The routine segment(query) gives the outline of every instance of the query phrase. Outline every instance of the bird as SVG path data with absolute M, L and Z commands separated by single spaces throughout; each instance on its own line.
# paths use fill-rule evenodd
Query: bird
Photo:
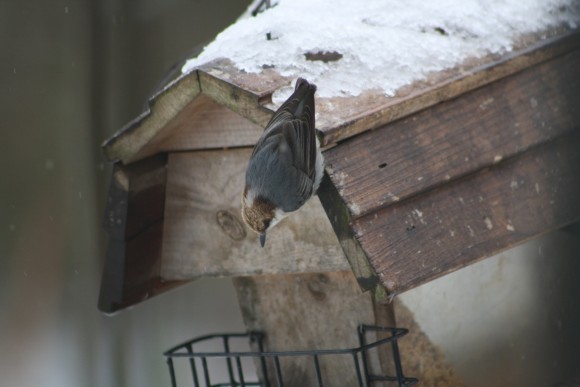
M 317 191 L 324 173 L 324 161 L 315 127 L 315 102 L 314 95 L 317 89 L 315 85 L 302 78 L 298 78 L 293 93 L 273 115 L 253 149 L 246 172 L 244 189 L 242 195 L 242 219 L 255 232 L 259 234 L 260 246 L 264 247 L 267 233 L 279 222 L 290 213 L 300 209 Z

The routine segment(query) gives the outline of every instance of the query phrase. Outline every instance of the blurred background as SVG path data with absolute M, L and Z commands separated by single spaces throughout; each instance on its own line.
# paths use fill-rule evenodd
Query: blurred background
M 246 9 L 250 1 L 230 0 L 82 0 L 22 1 L 0 0 L 0 344 L 0 386 L 169 386 L 169 378 L 162 351 L 191 337 L 215 331 L 245 331 L 233 287 L 227 278 L 198 281 L 109 317 L 96 310 L 106 242 L 101 223 L 111 166 L 102 157 L 100 143 L 141 112 L 149 95 L 157 88 L 167 70 L 189 52 L 211 40 Z M 580 338 L 580 299 L 578 226 L 555 232 L 402 295 L 401 299 L 414 313 L 420 325 L 469 385 L 484 386 L 526 385 L 565 385 L 578 378 Z
M 24 1 L 0 0 L 0 316 L 0 386 L 169 386 L 169 378 L 162 351 L 199 333 L 244 330 L 233 288 L 229 280 L 208 280 L 189 285 L 112 317 L 106 316 L 96 310 L 106 241 L 101 225 L 110 169 L 99 148 L 102 141 L 140 113 L 146 100 L 172 65 L 197 46 L 211 40 L 245 10 L 250 1 L 228 0 L 116 0 Z M 213 294 L 210 300 L 203 294 Z

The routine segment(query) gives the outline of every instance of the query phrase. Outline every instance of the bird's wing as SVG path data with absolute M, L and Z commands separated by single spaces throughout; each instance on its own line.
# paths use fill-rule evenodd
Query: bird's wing
M 286 121 L 282 124 L 282 133 L 291 154 L 291 165 L 299 172 L 297 185 L 299 194 L 308 198 L 312 192 L 312 187 L 315 176 L 316 156 L 316 140 L 314 132 L 314 128 L 310 128 L 307 123 L 302 120 L 294 119 L 296 120 Z

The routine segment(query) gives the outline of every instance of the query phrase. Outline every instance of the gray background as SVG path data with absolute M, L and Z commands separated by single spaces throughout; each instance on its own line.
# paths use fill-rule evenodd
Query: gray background
M 211 39 L 240 15 L 249 2 L 235 0 L 93 1 L 0 0 L 0 387 L 41 386 L 159 386 L 170 385 L 162 350 L 198 334 L 223 330 L 244 330 L 232 287 L 229 280 L 206 280 L 187 286 L 112 317 L 105 316 L 96 309 L 106 236 L 100 225 L 111 166 L 102 158 L 100 143 L 140 112 L 146 99 L 171 65 L 195 46 Z

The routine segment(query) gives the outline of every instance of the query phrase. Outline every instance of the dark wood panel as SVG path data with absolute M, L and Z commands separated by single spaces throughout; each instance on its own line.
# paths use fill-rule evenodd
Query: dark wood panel
M 165 205 L 166 155 L 160 154 L 126 166 L 119 162 L 115 164 L 104 216 L 104 227 L 109 235 L 109 243 L 103 271 L 99 301 L 99 310 L 109 313 L 144 300 L 150 296 L 176 284 L 161 282 L 160 273 L 164 207 Z
M 399 204 L 387 207 L 353 221 L 355 235 L 387 290 L 392 294 L 402 292 L 536 236 L 580 219 L 580 132 L 576 131 L 560 139 L 535 148 L 506 162 L 412 198 Z
M 318 99 L 317 112 L 320 117 L 317 121 L 317 126 L 323 133 L 322 144 L 326 146 L 415 113 L 444 101 L 463 95 L 470 91 L 504 78 L 530 67 L 579 48 L 580 40 L 578 31 L 551 30 L 520 37 L 519 42 L 513 51 L 502 55 L 490 55 L 478 59 L 470 58 L 454 68 L 429 74 L 426 80 L 414 83 L 398 90 L 394 97 L 388 97 L 379 91 L 367 91 L 354 98 L 342 98 L 336 97 L 329 100 Z
M 472 92 L 376 130 L 367 132 L 325 152 L 329 174 L 354 218 L 363 215 L 464 175 L 499 162 L 541 143 L 550 140 L 570 131 L 580 123 L 580 50 L 541 64 Z

